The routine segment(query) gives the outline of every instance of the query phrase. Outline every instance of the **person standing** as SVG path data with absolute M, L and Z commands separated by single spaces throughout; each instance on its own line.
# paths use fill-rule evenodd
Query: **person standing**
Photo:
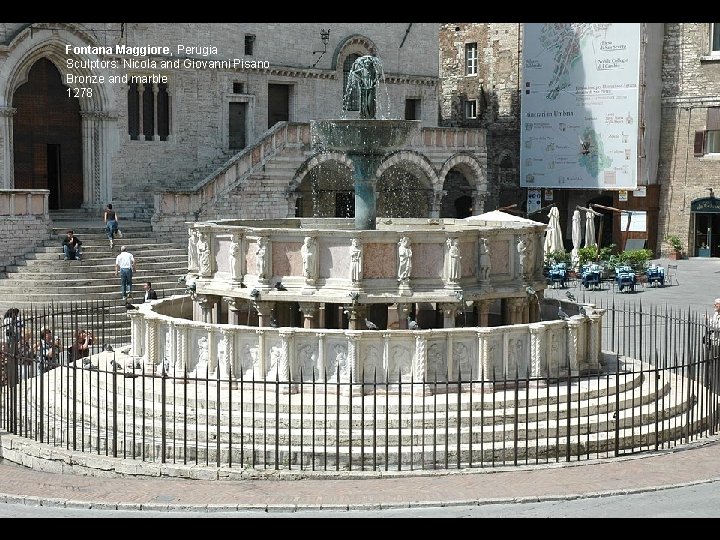
M 75 233 L 71 230 L 67 230 L 66 236 L 63 240 L 62 244 L 64 253 L 64 260 L 81 260 L 81 249 L 82 241 L 73 234 Z
M 714 311 L 711 317 L 708 319 L 706 314 L 707 328 L 707 332 L 703 340 L 704 344 L 709 346 L 712 345 L 717 346 L 720 342 L 720 297 L 714 299 Z
M 114 246 L 114 237 L 117 232 L 119 228 L 118 223 L 119 218 L 117 212 L 113 209 L 113 205 L 110 203 L 108 203 L 105 209 L 104 216 L 106 234 L 110 244 L 111 250 Z
M 122 298 L 125 300 L 131 296 L 132 282 L 133 274 L 136 268 L 134 256 L 129 252 L 127 251 L 127 247 L 123 245 L 120 252 L 116 258 L 115 265 L 115 274 L 116 276 L 120 275 L 121 289 Z
M 159 298 L 158 297 L 155 290 L 153 289 L 150 281 L 146 281 L 144 284 L 145 295 L 144 296 L 144 302 L 149 302 L 152 300 L 156 300 Z

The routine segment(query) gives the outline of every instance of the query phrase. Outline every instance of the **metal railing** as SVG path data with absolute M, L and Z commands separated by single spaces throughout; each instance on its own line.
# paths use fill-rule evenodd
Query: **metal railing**
M 3 327 L 2 382 L 0 389 L 0 427 L 10 433 L 69 450 L 153 463 L 282 470 L 352 471 L 458 469 L 587 460 L 672 447 L 717 433 L 720 380 L 717 344 L 702 342 L 708 328 L 698 315 L 655 309 L 647 311 L 609 306 L 602 334 L 605 350 L 610 350 L 598 372 L 575 374 L 570 371 L 535 378 L 523 373 L 500 377 L 482 372 L 475 379 L 462 372 L 429 380 L 380 381 L 372 374 L 365 374 L 356 382 L 343 382 L 340 377 L 303 381 L 302 373 L 290 381 L 221 378 L 220 370 L 191 378 L 135 369 L 136 359 L 103 346 L 112 340 L 105 322 L 110 307 L 99 303 L 81 303 L 19 313 L 22 323 Z M 72 361 L 66 339 L 53 362 L 43 358 L 38 347 L 21 337 L 28 332 L 38 341 L 43 328 L 92 330 L 94 336 L 87 357 L 80 355 Z

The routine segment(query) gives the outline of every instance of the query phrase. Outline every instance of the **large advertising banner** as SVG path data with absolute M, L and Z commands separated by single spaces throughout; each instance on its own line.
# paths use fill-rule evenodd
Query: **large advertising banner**
M 635 189 L 637 185 L 640 63 L 641 23 L 526 23 L 524 27 L 522 63 L 520 187 L 594 189 Z

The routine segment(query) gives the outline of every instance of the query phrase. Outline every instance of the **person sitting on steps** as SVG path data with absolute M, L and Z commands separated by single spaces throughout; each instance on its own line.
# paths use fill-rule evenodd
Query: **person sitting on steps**
M 82 241 L 74 235 L 73 230 L 67 230 L 66 236 L 63 240 L 62 244 L 64 253 L 64 260 L 81 260 L 81 249 Z

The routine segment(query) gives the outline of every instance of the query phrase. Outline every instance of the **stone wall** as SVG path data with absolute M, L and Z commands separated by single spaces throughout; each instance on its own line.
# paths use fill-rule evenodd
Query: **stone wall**
M 522 23 L 445 23 L 440 26 L 440 124 L 444 126 L 480 127 L 487 129 L 487 154 L 489 193 L 486 208 L 504 207 L 516 203 L 520 206 L 523 202 L 524 192 L 519 187 L 519 135 L 518 128 L 520 105 L 518 96 L 521 72 L 519 66 Z M 476 76 L 465 75 L 465 44 L 473 42 L 478 43 L 478 72 Z M 463 102 L 470 99 L 478 99 L 478 118 L 474 120 L 465 118 Z
M 132 329 L 132 356 L 141 361 L 148 373 L 165 372 L 175 377 L 187 377 L 278 381 L 361 382 L 396 383 L 414 381 L 457 381 L 458 370 L 463 380 L 512 380 L 516 378 L 558 376 L 566 374 L 568 365 L 572 376 L 600 369 L 602 318 L 605 310 L 592 309 L 563 321 L 552 321 L 508 326 L 421 330 L 371 331 L 287 328 L 264 328 L 261 332 L 255 327 L 212 324 L 179 319 L 163 314 L 176 312 L 187 298 L 173 297 L 151 304 L 141 304 L 138 311 L 129 312 Z
M 663 74 L 662 123 L 658 177 L 660 185 L 660 209 L 668 209 L 660 212 L 658 237 L 663 253 L 667 256 L 671 247 L 662 241 L 669 235 L 678 235 L 690 256 L 694 255 L 693 244 L 694 222 L 690 207 L 692 200 L 711 196 L 708 188 L 713 188 L 716 198 L 720 193 L 720 154 L 694 155 L 694 135 L 696 131 L 705 129 L 708 107 L 720 107 L 720 55 L 709 59 L 710 23 L 666 23 L 663 56 Z
M 422 99 L 422 124 L 428 126 L 437 126 L 438 25 L 434 23 L 332 23 L 326 48 L 319 37 L 323 24 L 307 23 L 115 23 L 33 23 L 32 29 L 21 23 L 0 25 L 0 41 L 7 49 L 0 59 L 0 96 L 12 97 L 24 74 L 39 56 L 48 56 L 64 79 L 68 73 L 105 76 L 104 84 L 87 83 L 93 95 L 80 100 L 81 112 L 93 111 L 101 122 L 100 135 L 90 143 L 90 130 L 85 130 L 85 151 L 97 151 L 103 159 L 87 159 L 84 175 L 99 176 L 85 181 L 100 193 L 91 202 L 101 208 L 111 198 L 119 208 L 133 208 L 136 216 L 151 212 L 154 193 L 159 190 L 189 188 L 236 152 L 229 148 L 229 103 L 239 101 L 248 105 L 247 145 L 259 139 L 268 128 L 268 84 L 286 85 L 289 90 L 289 121 L 305 122 L 315 119 L 339 117 L 342 113 L 343 59 L 350 54 L 377 54 L 383 61 L 387 92 L 379 110 L 400 118 L 404 116 L 406 98 Z M 109 82 L 109 77 L 127 75 L 166 75 L 170 106 L 170 134 L 167 140 L 131 140 L 128 131 L 128 88 L 121 82 Z M 173 56 L 154 55 L 135 59 L 156 64 L 140 64 L 136 67 L 121 67 L 126 56 L 65 52 L 66 43 L 73 47 L 113 46 L 117 44 L 171 46 Z M 194 63 L 191 67 L 162 66 L 161 61 L 184 61 L 233 60 L 268 62 L 268 67 L 206 68 Z M 10 145 L 0 145 L 0 186 L 12 187 Z M 79 62 L 120 61 L 120 68 L 67 69 L 67 59 Z M 253 55 L 245 55 L 245 35 L 254 35 Z M 12 118 L 11 103 L 0 98 L 0 112 Z M 177 45 L 201 47 L 200 51 L 189 54 L 177 51 Z M 4 123 L 0 127 L 0 141 L 7 139 Z M 154 90 L 152 84 L 146 85 L 147 92 Z
M 6 266 L 14 264 L 39 247 L 45 240 L 50 238 L 50 220 L 48 212 L 48 190 L 0 190 L 0 243 L 4 246 L 0 253 L 0 271 L 4 272 Z

